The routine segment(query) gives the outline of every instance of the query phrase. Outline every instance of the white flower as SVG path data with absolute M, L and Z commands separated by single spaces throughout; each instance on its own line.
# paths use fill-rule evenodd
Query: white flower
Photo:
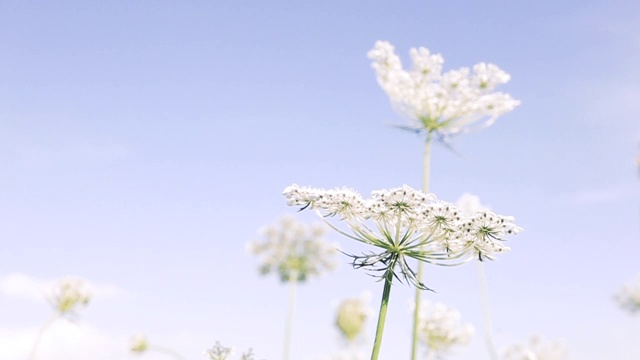
M 438 354 L 442 354 L 448 352 L 454 347 L 467 345 L 471 340 L 475 332 L 472 324 L 461 324 L 459 312 L 440 303 L 432 304 L 425 300 L 421 305 L 419 324 L 419 330 L 420 341 L 426 345 L 430 351 Z
M 457 207 L 460 209 L 464 216 L 471 216 L 476 212 L 484 210 L 488 210 L 488 208 L 483 205 L 480 201 L 479 197 L 475 195 L 464 193 L 456 202 Z
M 132 337 L 131 341 L 130 350 L 135 353 L 143 353 L 149 349 L 150 345 L 147 338 L 144 334 L 137 334 Z
M 565 346 L 561 343 L 556 341 L 549 344 L 543 345 L 541 339 L 536 336 L 532 336 L 527 344 L 519 344 L 513 345 L 505 350 L 503 356 L 502 360 L 565 360 L 568 356 L 568 352 Z
M 336 325 L 344 337 L 350 342 L 354 341 L 362 331 L 367 319 L 371 316 L 372 312 L 371 308 L 368 306 L 370 295 L 366 294 L 359 297 L 346 299 L 341 302 L 338 308 L 336 319 Z
M 441 73 L 444 60 L 440 54 L 431 54 L 427 48 L 411 48 L 410 53 L 414 66 L 409 72 L 403 69 L 400 59 L 395 53 L 393 45 L 385 41 L 377 41 L 373 49 L 368 53 L 368 57 L 373 60 L 372 65 L 376 72 L 378 83 L 388 95 L 395 108 L 408 117 L 410 121 L 408 128 L 437 134 L 444 137 L 466 130 L 474 123 L 482 123 L 482 126 L 489 126 L 501 115 L 514 109 L 520 103 L 507 94 L 494 91 L 496 87 L 509 81 L 510 76 L 494 64 L 479 63 L 474 66 L 472 71 L 466 68 Z
M 309 277 L 319 275 L 325 271 L 333 271 L 337 266 L 337 253 L 336 246 L 327 242 L 324 237 L 326 231 L 323 224 L 307 224 L 297 221 L 293 216 L 285 216 L 276 223 L 266 227 L 261 230 L 264 241 L 255 240 L 248 244 L 248 251 L 260 257 L 261 263 L 259 270 L 263 275 L 274 271 L 278 273 L 281 281 L 286 282 L 290 281 L 305 282 Z
M 625 309 L 632 313 L 640 311 L 640 275 L 638 275 L 635 280 L 635 281 L 630 284 L 625 285 L 615 297 L 615 298 L 623 309 Z
M 76 310 L 82 306 L 87 306 L 92 297 L 92 293 L 87 287 L 83 279 L 70 277 L 61 279 L 55 287 L 54 287 L 52 296 L 48 299 L 54 308 L 54 310 L 63 316 L 73 319 L 77 316 Z
M 211 360 L 230 360 L 234 352 L 233 348 L 229 347 L 225 347 L 221 345 L 219 341 L 216 341 L 215 345 L 210 349 L 205 350 L 204 354 Z M 242 360 L 254 360 L 253 350 L 249 349 L 246 353 L 243 353 L 239 359 Z
M 458 209 L 452 204 L 436 200 L 434 194 L 427 194 L 406 186 L 389 190 L 374 191 L 370 199 L 363 199 L 356 191 L 344 188 L 333 190 L 317 189 L 293 185 L 286 188 L 283 193 L 289 205 L 313 209 L 330 227 L 347 237 L 380 248 L 382 252 L 357 256 L 351 255 L 354 267 L 378 271 L 385 277 L 389 272 L 397 277 L 396 267 L 404 279 L 418 287 L 426 289 L 425 285 L 418 282 L 414 272 L 407 263 L 407 257 L 438 265 L 459 265 L 473 258 L 494 260 L 495 254 L 509 249 L 502 244 L 507 235 L 516 234 L 522 230 L 513 223 L 513 218 L 501 216 L 487 211 L 478 212 L 470 217 L 464 217 Z M 327 219 L 333 217 L 339 218 L 343 222 L 334 224 Z M 346 224 L 347 229 L 341 229 L 339 224 Z

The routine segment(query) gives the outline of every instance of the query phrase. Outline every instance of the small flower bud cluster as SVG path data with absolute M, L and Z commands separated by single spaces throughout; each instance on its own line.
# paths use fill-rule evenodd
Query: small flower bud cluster
M 442 354 L 446 353 L 455 347 L 467 345 L 471 340 L 474 334 L 474 327 L 470 324 L 461 324 L 459 312 L 440 303 L 432 304 L 425 300 L 421 305 L 419 324 L 419 331 L 420 341 L 428 347 L 430 352 L 438 354 Z
M 640 312 L 640 275 L 638 275 L 633 283 L 624 286 L 615 298 L 623 309 L 627 310 L 632 313 Z
M 472 258 L 494 260 L 495 254 L 509 250 L 503 243 L 507 236 L 519 233 L 522 229 L 514 224 L 514 218 L 497 215 L 487 210 L 477 212 L 470 216 L 464 216 L 455 205 L 437 200 L 433 194 L 426 194 L 407 186 L 386 190 L 374 191 L 370 199 L 363 199 L 356 191 L 344 188 L 332 190 L 317 189 L 293 185 L 286 188 L 283 193 L 289 205 L 313 209 L 324 219 L 335 216 L 343 220 L 351 230 L 351 235 L 329 223 L 332 227 L 350 238 L 385 249 L 387 252 L 394 253 L 441 265 L 447 265 L 454 261 L 463 262 Z M 383 254 L 366 258 L 362 265 L 369 266 L 374 262 L 391 260 Z
M 208 357 L 208 359 L 213 360 L 230 360 L 233 353 L 233 348 L 229 347 L 224 347 L 220 342 L 216 341 L 215 345 L 210 349 L 205 350 L 204 355 Z M 249 349 L 246 353 L 243 353 L 239 359 L 242 360 L 254 360 L 253 350 Z
M 368 305 L 369 300 L 369 296 L 365 295 L 357 298 L 349 298 L 342 301 L 339 306 L 336 319 L 336 325 L 341 333 L 347 341 L 352 342 L 361 334 L 367 319 L 371 315 L 372 311 Z
M 264 241 L 255 240 L 249 243 L 247 249 L 251 253 L 259 256 L 261 260 L 259 271 L 263 274 L 277 272 L 282 282 L 304 282 L 310 277 L 319 275 L 326 271 L 332 271 L 337 267 L 336 246 L 328 243 L 324 237 L 326 228 L 321 224 L 314 224 L 308 225 L 298 221 L 293 216 L 286 216 L 276 223 L 266 227 L 261 231 Z
M 150 345 L 150 344 L 147 338 L 144 334 L 137 334 L 132 337 L 130 346 L 130 350 L 131 352 L 141 354 L 145 352 L 149 349 Z
M 561 343 L 556 341 L 549 344 L 542 344 L 541 338 L 534 336 L 529 340 L 528 344 L 519 344 L 513 345 L 506 349 L 502 358 L 504 360 L 565 360 L 568 356 L 567 348 Z
M 514 109 L 520 103 L 507 94 L 494 91 L 495 87 L 508 82 L 511 76 L 494 64 L 478 63 L 473 68 L 473 72 L 468 68 L 452 70 L 442 74 L 443 58 L 440 54 L 431 54 L 427 48 L 410 49 L 410 53 L 413 63 L 411 71 L 404 70 L 399 57 L 395 53 L 394 46 L 387 41 L 377 41 L 373 49 L 368 53 L 368 57 L 373 60 L 372 66 L 376 72 L 378 82 L 398 110 L 408 116 L 411 121 L 410 128 L 432 132 L 445 136 L 460 132 L 473 123 L 483 121 L 485 126 L 490 125 L 499 116 Z
M 92 293 L 91 293 L 82 279 L 76 278 L 65 278 L 60 280 L 53 290 L 53 294 L 50 299 L 55 311 L 59 313 L 62 316 L 73 318 L 78 315 L 75 312 L 79 306 L 87 306 L 92 297 Z

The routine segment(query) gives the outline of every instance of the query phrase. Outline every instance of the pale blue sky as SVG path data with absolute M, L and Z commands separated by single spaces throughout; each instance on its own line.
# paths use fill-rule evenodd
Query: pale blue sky
M 137 331 L 196 360 L 216 339 L 241 349 L 251 346 L 262 359 L 279 359 L 287 290 L 274 279 L 258 277 L 255 260 L 244 252 L 245 243 L 255 237 L 258 228 L 296 210 L 286 207 L 280 191 L 292 183 L 321 187 L 350 186 L 365 194 L 376 189 L 421 184 L 421 138 L 387 126 L 401 120 L 378 85 L 365 53 L 380 39 L 392 42 L 407 66 L 409 47 L 424 46 L 445 56 L 445 70 L 484 61 L 496 63 L 513 77 L 502 89 L 523 103 L 486 130 L 454 138 L 459 157 L 438 146 L 433 153 L 431 190 L 441 199 L 455 201 L 463 192 L 474 193 L 499 213 L 513 215 L 525 231 L 510 242 L 513 251 L 486 265 L 497 341 L 500 348 L 538 333 L 546 339 L 563 339 L 574 359 L 635 359 L 640 352 L 634 340 L 640 328 L 639 320 L 618 310 L 611 295 L 640 272 L 640 192 L 634 160 L 640 139 L 640 4 L 633 1 L 491 1 L 318 2 L 144 1 L 0 1 L 0 278 L 16 271 L 44 281 L 71 274 L 119 288 L 116 296 L 98 298 L 84 313 L 84 320 L 118 345 Z M 377 307 L 382 285 L 349 266 L 345 257 L 341 269 L 299 289 L 293 359 L 317 359 L 340 347 L 333 325 L 334 302 L 370 290 L 373 308 Z M 470 347 L 454 359 L 484 359 L 475 268 L 471 265 L 455 269 L 428 269 L 428 285 L 438 291 L 425 297 L 455 306 L 480 332 Z M 409 314 L 407 304 L 413 290 L 401 285 L 393 287 L 382 359 L 405 359 L 409 349 Z M 49 316 L 47 306 L 0 294 L 0 337 L 38 326 Z M 346 251 L 357 247 L 331 233 Z M 117 352 L 96 359 L 119 359 Z M 370 341 L 375 319 L 370 319 Z

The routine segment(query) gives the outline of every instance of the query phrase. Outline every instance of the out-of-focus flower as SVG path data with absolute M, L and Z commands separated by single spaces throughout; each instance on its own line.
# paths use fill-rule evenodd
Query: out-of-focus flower
M 640 275 L 638 275 L 634 282 L 623 286 L 623 287 L 618 294 L 616 294 L 615 298 L 622 308 L 632 313 L 640 312 Z
M 543 344 L 541 340 L 538 336 L 532 336 L 527 344 L 519 344 L 513 345 L 506 349 L 503 356 L 502 360 L 565 360 L 568 356 L 568 350 L 563 344 L 557 341 L 547 344 Z
M 130 351 L 135 353 L 139 353 L 140 354 L 146 352 L 149 348 L 150 345 L 147 338 L 144 334 L 138 334 L 133 336 L 131 340 Z
M 87 287 L 83 279 L 70 277 L 61 279 L 55 287 L 54 287 L 52 296 L 48 298 L 54 309 L 58 314 L 73 320 L 78 316 L 76 310 L 80 307 L 87 306 L 92 297 L 92 293 Z
M 410 122 L 406 128 L 437 134 L 444 137 L 466 130 L 474 123 L 482 123 L 482 126 L 489 126 L 501 115 L 514 109 L 520 102 L 505 93 L 494 91 L 497 86 L 506 83 L 510 80 L 510 75 L 493 64 L 479 63 L 474 66 L 472 71 L 466 67 L 442 73 L 443 57 L 439 54 L 431 54 L 427 48 L 411 48 L 410 53 L 414 67 L 409 71 L 403 69 L 400 59 L 395 53 L 394 46 L 387 41 L 377 41 L 373 49 L 368 53 L 368 57 L 373 60 L 372 65 L 376 72 L 378 83 L 388 95 L 395 108 L 408 117 Z
M 350 342 L 354 341 L 362 331 L 367 320 L 372 312 L 371 308 L 368 306 L 370 294 L 366 294 L 360 297 L 344 299 L 339 305 L 336 318 L 336 325 L 343 336 Z
M 322 223 L 308 225 L 298 221 L 293 216 L 285 216 L 276 223 L 266 227 L 261 230 L 264 241 L 256 240 L 249 243 L 247 247 L 248 251 L 260 257 L 261 263 L 259 270 L 262 274 L 277 272 L 282 282 L 304 282 L 310 277 L 319 275 L 326 271 L 333 271 L 337 266 L 337 252 L 335 244 L 329 244 L 324 237 L 326 231 Z
M 433 304 L 427 301 L 423 301 L 421 307 L 418 332 L 420 341 L 428 347 L 430 352 L 437 354 L 443 354 L 448 352 L 453 348 L 467 345 L 471 340 L 474 334 L 474 327 L 470 324 L 461 324 L 460 316 L 459 312 L 440 303 Z
M 479 197 L 475 195 L 465 193 L 457 200 L 456 205 L 461 212 L 465 216 L 471 216 L 475 213 L 480 211 L 489 210 L 489 209 L 481 203 Z
M 513 218 L 497 215 L 488 211 L 477 212 L 472 217 L 464 217 L 453 204 L 436 200 L 434 194 L 427 194 L 406 186 L 389 190 L 374 191 L 370 199 L 363 199 L 356 191 L 346 188 L 331 190 L 317 189 L 293 185 L 286 188 L 283 193 L 289 205 L 313 209 L 330 227 L 349 238 L 379 248 L 381 252 L 358 256 L 352 255 L 354 267 L 378 271 L 383 279 L 390 273 L 398 279 L 402 278 L 420 288 L 427 289 L 425 285 L 417 281 L 415 272 L 408 266 L 407 259 L 411 258 L 437 265 L 458 265 L 466 262 L 473 258 L 494 260 L 495 254 L 509 249 L 503 243 L 507 236 L 523 230 L 514 224 Z M 332 223 L 328 220 L 336 216 L 341 222 Z M 346 224 L 346 229 L 340 229 L 341 224 Z
M 205 350 L 204 354 L 211 360 L 230 360 L 233 353 L 233 348 L 229 347 L 225 347 L 218 341 L 216 341 L 215 345 L 210 349 Z M 246 353 L 241 354 L 240 360 L 254 360 L 253 350 L 250 349 Z

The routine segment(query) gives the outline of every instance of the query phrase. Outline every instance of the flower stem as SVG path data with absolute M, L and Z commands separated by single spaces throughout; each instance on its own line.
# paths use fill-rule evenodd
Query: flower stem
M 479 261 L 478 260 L 477 265 L 482 304 L 483 310 L 485 330 L 485 343 L 488 352 L 492 360 L 497 360 L 498 358 L 493 339 L 491 318 L 489 309 L 488 290 L 484 268 L 483 262 Z
M 385 322 L 387 310 L 390 291 L 391 285 L 393 278 L 393 271 L 392 273 L 393 265 L 387 272 L 385 278 L 385 283 L 383 291 L 377 324 L 374 346 L 372 351 L 371 360 L 377 360 L 382 340 L 382 338 Z
M 57 313 L 54 313 L 43 325 L 40 329 L 37 335 L 30 353 L 28 360 L 32 360 L 35 359 L 36 353 L 43 334 L 49 328 L 53 322 L 57 319 L 58 315 Z
M 419 316 L 421 297 L 421 289 L 417 288 L 416 289 L 414 304 L 413 324 L 412 333 L 412 340 L 411 359 L 416 360 L 417 358 L 418 339 L 419 321 Z M 432 136 L 432 132 L 428 132 L 425 142 L 423 160 L 423 185 L 422 190 L 425 194 L 429 192 L 430 158 Z M 416 276 L 418 283 L 422 283 L 423 265 L 423 261 L 418 261 L 418 267 Z
M 291 347 L 292 329 L 294 310 L 295 309 L 297 276 L 291 275 L 289 282 L 289 304 L 287 312 L 287 317 L 285 331 L 284 347 L 284 351 L 283 360 L 289 360 L 290 358 Z

